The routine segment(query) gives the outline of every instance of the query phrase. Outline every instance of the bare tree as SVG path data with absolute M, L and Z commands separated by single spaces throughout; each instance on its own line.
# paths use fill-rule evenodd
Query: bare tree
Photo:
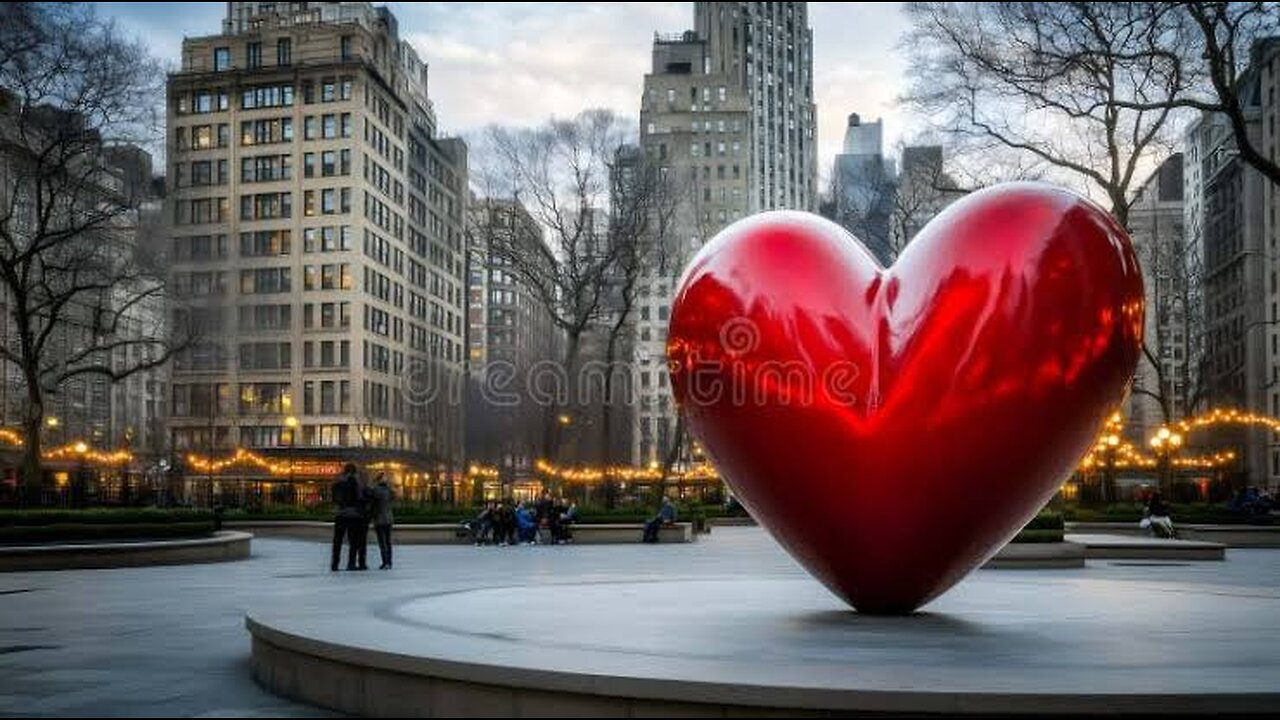
M 1179 103 L 1202 110 L 1221 113 L 1229 120 L 1241 160 L 1258 170 L 1274 184 L 1280 184 L 1280 166 L 1273 157 L 1268 157 L 1247 130 L 1247 109 L 1238 80 L 1244 68 L 1239 58 L 1248 58 L 1255 40 L 1264 34 L 1275 35 L 1280 27 L 1280 2 L 1192 2 L 1180 4 L 1200 31 L 1199 41 L 1188 44 L 1183 59 L 1189 65 L 1199 59 L 1203 64 L 1200 73 L 1188 72 L 1192 77 L 1206 75 L 1213 92 L 1198 99 L 1194 94 L 1201 84 L 1193 83 L 1191 92 L 1179 99 Z
M 612 172 L 620 150 L 628 137 L 627 125 L 609 110 L 588 110 L 569 120 L 553 119 L 542 125 L 529 129 L 491 126 L 477 147 L 476 186 L 482 195 L 520 200 L 543 229 L 555 263 L 534 262 L 518 243 L 499 230 L 486 239 L 491 251 L 535 294 L 551 314 L 552 323 L 564 337 L 562 360 L 564 386 L 552 401 L 553 416 L 580 405 L 577 378 L 584 336 L 594 327 L 599 327 L 609 314 L 608 295 L 617 265 L 618 248 L 609 243 L 608 218 Z M 543 450 L 547 458 L 559 460 L 564 422 L 547 423 Z
M 1141 170 L 1173 151 L 1180 102 L 1190 83 L 1176 49 L 1189 40 L 1181 5 L 1166 3 L 1022 3 L 913 3 L 908 10 L 912 23 L 910 44 L 916 70 L 908 102 L 940 121 L 942 130 L 962 144 L 1008 148 L 1028 155 L 1052 170 L 1102 192 L 1113 216 L 1127 228 Z M 1137 391 L 1153 394 L 1168 417 L 1167 380 L 1152 338 L 1144 338 L 1144 355 L 1157 378 L 1157 388 L 1141 386 Z
M 112 24 L 100 20 L 83 4 L 9 3 L 0 8 L 0 292 L 5 293 L 16 339 L 0 348 L 0 358 L 19 369 L 25 391 L 23 476 L 28 496 L 38 495 L 41 478 L 41 436 L 47 396 L 69 381 L 95 375 L 115 381 L 164 364 L 178 346 L 162 321 L 139 332 L 124 332 L 124 325 L 136 317 L 137 310 L 163 294 L 162 278 L 134 252 L 137 217 L 136 198 L 125 196 L 103 158 L 104 142 L 138 139 L 155 127 L 152 112 L 162 75 L 142 44 L 124 39 Z
M 1011 148 L 1102 193 L 1115 218 L 1125 225 L 1139 170 L 1170 150 L 1175 108 L 1167 104 L 1185 90 L 1179 63 L 1163 48 L 1178 39 L 1181 27 L 1173 7 L 1144 4 L 1023 2 L 1019 3 L 913 3 L 907 8 L 912 27 L 908 39 L 914 76 L 907 103 L 937 121 L 940 130 L 961 145 Z
M 1240 159 L 1257 170 L 1273 184 L 1280 184 L 1280 163 L 1268 156 L 1260 143 L 1261 136 L 1254 138 L 1248 131 L 1250 99 L 1258 74 L 1246 75 L 1251 68 L 1255 46 L 1260 41 L 1280 43 L 1280 2 L 1150 2 L 1133 4 L 1134 12 L 1142 13 L 1164 25 L 1168 40 L 1160 50 L 1176 84 L 1170 94 L 1138 98 L 1117 98 L 1117 105 L 1129 110 L 1156 111 L 1168 109 L 1190 109 L 1222 115 L 1228 123 Z

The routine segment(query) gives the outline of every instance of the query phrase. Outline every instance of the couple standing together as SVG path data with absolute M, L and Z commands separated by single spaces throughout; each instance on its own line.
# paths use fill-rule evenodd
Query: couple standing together
M 372 486 L 366 486 L 362 483 L 356 466 L 349 462 L 332 488 L 332 498 L 336 509 L 331 559 L 331 571 L 338 571 L 344 537 L 349 544 L 346 570 L 367 570 L 367 534 L 370 523 L 374 524 L 382 562 L 380 569 L 390 569 L 392 565 L 391 529 L 393 522 L 392 506 L 393 494 L 383 473 L 378 473 Z

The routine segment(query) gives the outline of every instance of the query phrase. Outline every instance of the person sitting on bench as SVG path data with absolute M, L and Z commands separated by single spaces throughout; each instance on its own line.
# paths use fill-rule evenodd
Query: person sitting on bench
M 670 499 L 664 496 L 662 500 L 662 505 L 657 515 L 646 523 L 642 542 L 651 543 L 657 543 L 659 539 L 659 531 L 662 526 L 673 524 L 676 520 L 676 510 Z

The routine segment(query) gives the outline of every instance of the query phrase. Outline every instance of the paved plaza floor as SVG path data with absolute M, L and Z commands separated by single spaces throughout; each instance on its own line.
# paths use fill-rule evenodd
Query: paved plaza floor
M 397 567 L 391 572 L 329 573 L 325 545 L 302 541 L 256 540 L 249 561 L 209 565 L 0 574 L 0 715 L 290 716 L 324 714 L 321 710 L 278 699 L 253 684 L 249 670 L 249 640 L 243 618 L 249 609 L 276 614 L 349 605 L 355 611 L 374 600 L 513 586 L 535 586 L 523 597 L 484 589 L 473 608 L 414 608 L 447 624 L 464 623 L 481 636 L 489 622 L 495 634 L 530 633 L 521 613 L 528 608 L 537 624 L 564 624 L 559 629 L 572 636 L 575 603 L 591 604 L 584 622 L 602 623 L 612 596 L 605 591 L 574 597 L 554 592 L 553 586 L 570 582 L 643 588 L 670 579 L 716 583 L 783 580 L 795 587 L 807 607 L 825 604 L 814 582 L 758 528 L 719 528 L 694 544 L 486 548 L 410 545 L 397 550 Z M 1116 613 L 1119 635 L 1148 602 L 1151 616 L 1190 619 L 1199 627 L 1162 626 L 1159 620 L 1142 625 L 1158 628 L 1147 646 L 1130 648 L 1143 661 L 1188 630 L 1215 640 L 1203 650 L 1212 658 L 1237 657 L 1241 667 L 1280 663 L 1280 551 L 1229 550 L 1226 563 L 1095 561 L 1078 570 L 981 570 L 930 607 L 924 618 L 894 620 L 909 624 L 911 643 L 937 632 L 941 649 L 993 642 L 992 653 L 1052 653 L 1052 642 L 1029 605 L 1071 595 L 1074 606 L 1068 614 L 1097 621 L 1099 611 Z M 615 617 L 620 633 L 652 633 L 654 617 Z M 1180 646 L 1165 661 L 1178 673 L 1197 667 L 1197 655 Z M 1107 607 L 1090 607 L 1086 586 L 1119 591 Z M 981 596 L 1000 587 L 1016 588 L 996 604 L 983 604 Z M 820 621 L 850 628 L 848 616 L 813 615 Z M 983 614 L 998 613 L 1000 619 L 984 633 Z M 1214 623 L 1229 631 L 1215 637 Z M 1232 618 L 1220 616 L 1229 604 Z M 1072 660 L 1087 666 L 1088 656 Z M 835 652 L 829 645 L 813 652 Z

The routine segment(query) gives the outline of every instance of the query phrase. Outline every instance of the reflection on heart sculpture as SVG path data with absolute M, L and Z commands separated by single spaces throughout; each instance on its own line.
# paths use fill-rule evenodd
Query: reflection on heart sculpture
M 1101 425 L 1123 398 L 1139 356 L 1144 312 L 1141 273 L 1127 233 L 1101 208 L 1069 192 L 1045 185 L 1017 183 L 976 192 L 954 203 L 919 232 L 890 269 L 882 269 L 857 240 L 835 224 L 802 212 L 767 212 L 730 225 L 699 251 L 682 278 L 669 321 L 668 358 L 674 393 L 691 430 L 744 506 L 811 573 L 862 613 L 909 613 L 935 598 L 993 555 L 1049 500 L 1089 447 Z

